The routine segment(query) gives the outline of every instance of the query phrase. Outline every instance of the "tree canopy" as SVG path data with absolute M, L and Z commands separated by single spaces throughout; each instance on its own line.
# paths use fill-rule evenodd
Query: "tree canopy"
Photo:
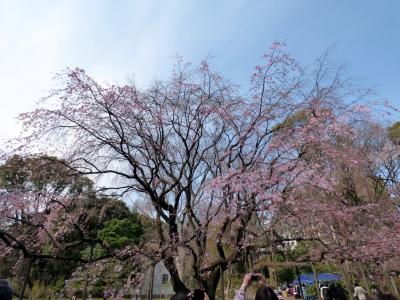
M 317 245 L 304 261 L 327 261 L 392 259 L 399 247 L 398 180 L 396 146 L 393 142 L 397 126 L 392 127 L 382 140 L 375 135 L 373 129 L 384 130 L 374 114 L 374 106 L 366 103 L 370 91 L 351 86 L 340 68 L 332 68 L 327 54 L 320 57 L 311 71 L 301 66 L 286 52 L 283 43 L 274 43 L 252 75 L 249 92 L 244 93 L 211 68 L 206 60 L 195 66 L 179 60 L 170 78 L 141 89 L 134 85 L 102 85 L 79 68 L 66 70 L 57 77 L 60 83 L 36 110 L 22 114 L 20 118 L 26 130 L 18 141 L 21 155 L 48 149 L 58 149 L 42 161 L 58 162 L 44 174 L 32 177 L 32 185 L 25 185 L 26 171 L 18 169 L 5 174 L 5 184 L 23 186 L 23 195 L 7 190 L 2 194 L 7 204 L 0 213 L 8 218 L 34 212 L 42 217 L 36 227 L 41 229 L 40 239 L 55 246 L 60 245 L 56 238 L 74 233 L 81 243 L 97 244 L 114 248 L 111 255 L 125 259 L 142 259 L 150 265 L 163 260 L 171 276 L 173 288 L 177 293 L 189 290 L 183 274 L 189 271 L 197 285 L 206 289 L 210 298 L 214 299 L 221 273 L 242 259 L 243 255 L 261 248 L 277 253 L 288 240 L 309 241 Z M 138 244 L 142 231 L 138 222 L 126 216 L 103 218 L 114 213 L 109 208 L 110 198 L 97 196 L 98 192 L 121 197 L 135 197 L 135 201 L 151 219 L 155 229 L 152 237 Z M 74 181 L 59 181 L 58 172 L 64 170 Z M 95 187 L 86 176 L 97 179 Z M 61 159 L 52 159 L 56 153 Z M 48 179 L 57 183 L 48 185 Z M 74 182 L 83 181 L 75 187 Z

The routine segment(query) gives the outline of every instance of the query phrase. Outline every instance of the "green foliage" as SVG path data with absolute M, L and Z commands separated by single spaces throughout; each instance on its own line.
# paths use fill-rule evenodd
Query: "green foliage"
M 98 237 L 103 241 L 109 246 L 113 248 L 120 248 L 124 246 L 129 243 L 137 243 L 140 239 L 143 233 L 143 229 L 142 225 L 138 222 L 136 218 L 125 218 L 123 219 L 113 219 L 109 221 L 105 222 L 105 225 L 103 229 L 98 231 Z
M 102 222 L 108 221 L 114 219 L 118 219 L 131 218 L 136 221 L 138 215 L 134 212 L 132 213 L 123 201 L 117 199 L 106 197 L 102 197 L 97 200 L 96 206 L 102 209 L 99 217 L 98 215 L 97 218 L 100 218 Z
M 308 285 L 306 288 L 306 294 L 309 296 L 313 297 L 317 297 L 317 293 L 316 286 L 314 285 Z
M 97 259 L 106 255 L 106 251 L 105 250 L 101 245 L 97 244 L 96 244 L 93 249 L 92 257 L 90 257 L 91 247 L 91 246 L 86 247 L 81 253 L 81 257 L 86 260 Z
M 0 165 L 0 187 L 9 191 L 31 191 L 54 194 L 71 195 L 73 199 L 80 199 L 69 204 L 68 211 L 71 215 L 80 216 L 77 220 L 79 226 L 87 239 L 97 240 L 99 230 L 103 229 L 104 241 L 112 247 L 120 247 L 127 243 L 136 243 L 142 235 L 143 229 L 137 213 L 131 211 L 122 200 L 107 196 L 95 194 L 92 188 L 93 183 L 89 178 L 75 174 L 68 167 L 65 162 L 54 157 L 40 156 L 23 157 L 15 155 Z M 48 259 L 36 260 L 32 266 L 31 279 L 35 284 L 32 289 L 27 290 L 27 294 L 32 294 L 33 299 L 45 299 L 53 293 L 63 291 L 65 280 L 69 280 L 72 274 L 81 265 L 76 261 L 65 261 Z M 73 259 L 89 258 L 91 252 L 89 243 L 79 243 L 81 233 L 75 227 L 71 226 L 64 229 L 60 242 L 70 245 L 77 245 L 59 251 L 52 243 L 43 244 L 39 253 L 50 255 L 55 254 Z M 15 276 L 11 271 L 18 261 L 19 252 L 15 250 L 5 259 L 0 260 L 0 273 L 14 280 Z M 35 237 L 37 229 L 21 223 L 10 224 L 7 229 L 25 233 Z M 54 232 L 63 227 L 68 216 L 61 214 L 52 220 L 52 228 Z M 106 250 L 99 244 L 94 245 L 92 260 L 105 256 Z M 19 289 L 18 283 L 20 279 L 12 283 Z M 131 271 L 127 270 L 122 276 L 126 276 Z M 110 272 L 111 277 L 115 278 L 115 272 Z M 105 287 L 99 287 L 100 290 Z M 151 219 L 147 223 L 151 223 Z
M 30 299 L 53 299 L 55 295 L 54 294 L 54 293 L 49 286 L 47 286 L 43 283 L 39 281 L 35 281 L 33 284 L 30 294 Z
M 388 128 L 388 138 L 392 141 L 396 143 L 399 143 L 400 141 L 400 122 L 395 122 L 393 125 Z
M 64 287 L 65 274 L 62 274 L 62 275 L 58 277 L 55 281 L 52 290 L 53 288 L 53 291 L 57 293 L 61 291 Z
M 291 250 L 287 253 L 288 258 L 290 261 L 294 261 L 298 258 L 307 254 L 310 249 L 312 249 L 312 245 L 313 246 L 311 242 L 299 241 L 301 242 L 298 242 L 295 248 Z
M 332 264 L 328 264 L 324 263 L 325 264 L 318 264 L 316 267 L 318 273 L 336 273 L 340 272 L 340 270 L 337 265 Z
M 292 115 L 285 119 L 285 120 L 283 123 L 283 127 L 295 127 L 302 126 L 307 122 L 310 117 L 310 112 L 303 110 L 299 110 Z
M 23 157 L 15 155 L 8 159 L 4 164 L 0 166 L 0 187 L 10 190 L 20 190 L 51 191 L 55 193 L 67 192 L 73 194 L 79 194 L 85 191 L 91 190 L 93 183 L 89 178 L 73 174 L 63 161 L 56 158 L 48 156 L 30 157 Z
M 275 272 L 276 272 L 277 280 L 280 283 L 288 282 L 292 282 L 294 280 L 295 276 L 295 274 L 292 268 L 277 268 Z
M 293 113 L 293 114 L 289 116 L 280 123 L 276 124 L 272 129 L 274 130 L 278 130 L 284 128 L 302 127 L 308 120 L 309 118 L 309 112 L 308 112 L 304 110 L 300 110 Z
M 374 282 L 373 281 L 370 285 L 371 290 L 372 289 L 376 289 L 379 288 L 378 284 Z

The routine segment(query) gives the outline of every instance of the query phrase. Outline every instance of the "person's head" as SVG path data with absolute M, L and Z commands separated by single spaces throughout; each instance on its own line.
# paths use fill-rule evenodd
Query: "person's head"
M 196 289 L 191 292 L 186 296 L 186 300 L 207 300 L 209 299 L 207 294 L 204 290 L 200 289 Z
M 389 293 L 384 295 L 385 296 L 385 300 L 397 300 L 397 298 L 393 295 Z
M 374 291 L 372 291 L 375 296 L 376 299 L 379 300 L 386 300 L 386 298 L 382 291 L 378 288 L 374 289 L 372 290 Z
M 0 279 L 0 299 L 3 300 L 12 300 L 13 292 L 13 291 L 7 280 L 3 279 Z
M 271 287 L 267 286 L 263 285 L 265 286 L 261 286 L 257 291 L 255 296 L 255 300 L 277 300 L 279 299 Z
M 170 299 L 171 300 L 186 300 L 186 296 L 188 296 L 184 293 L 177 293 L 173 295 L 172 295 Z

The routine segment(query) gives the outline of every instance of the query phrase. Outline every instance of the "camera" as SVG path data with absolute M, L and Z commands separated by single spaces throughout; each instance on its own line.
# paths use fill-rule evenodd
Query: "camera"
M 251 281 L 256 281 L 256 283 L 259 279 L 259 276 L 257 274 L 253 274 L 251 278 Z

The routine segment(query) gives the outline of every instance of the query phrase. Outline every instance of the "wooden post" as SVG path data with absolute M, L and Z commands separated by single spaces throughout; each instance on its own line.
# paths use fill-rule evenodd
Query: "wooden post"
M 28 264 L 24 279 L 21 289 L 21 291 L 19 296 L 19 300 L 23 300 L 26 288 L 29 278 L 33 260 L 34 259 L 30 258 L 29 257 Z
M 313 262 L 311 262 L 311 266 L 313 271 L 314 279 L 314 284 L 316 288 L 318 300 L 321 300 L 321 296 L 319 286 L 318 278 L 315 266 Z
M 147 296 L 147 300 L 152 300 L 153 298 L 153 291 L 154 275 L 154 271 L 155 267 L 156 266 L 152 265 L 150 273 L 150 281 L 149 290 Z
M 390 280 L 392 287 L 394 293 L 398 300 L 399 298 L 400 300 L 400 294 L 396 284 L 395 278 L 393 274 L 389 274 Z

